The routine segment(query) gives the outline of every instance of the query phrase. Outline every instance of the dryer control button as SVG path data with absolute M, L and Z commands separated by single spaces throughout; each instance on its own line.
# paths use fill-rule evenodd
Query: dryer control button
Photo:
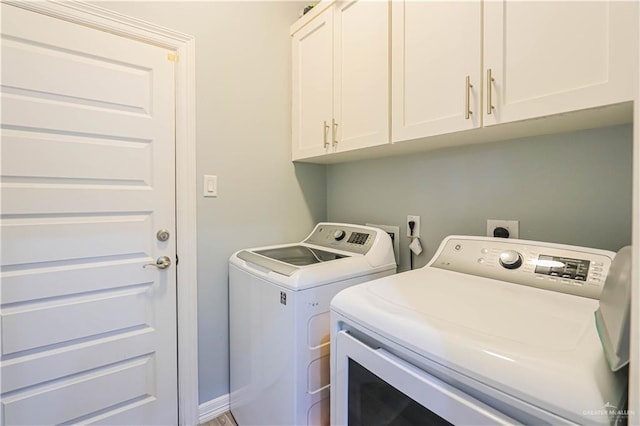
M 344 230 L 336 230 L 333 235 L 335 240 L 338 241 L 343 240 L 346 234 Z
M 504 268 L 509 269 L 515 269 L 519 268 L 522 264 L 522 256 L 517 251 L 511 250 L 507 250 L 500 254 L 499 262 Z

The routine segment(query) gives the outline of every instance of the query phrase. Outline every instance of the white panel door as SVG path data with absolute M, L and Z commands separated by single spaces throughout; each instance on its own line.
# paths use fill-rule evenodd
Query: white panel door
M 638 49 L 636 45 L 638 27 L 637 14 L 638 1 L 484 1 L 484 43 L 485 93 L 486 101 L 484 121 L 485 126 L 607 105 L 632 99 Z M 490 69 L 494 82 L 488 82 L 487 73 Z M 489 101 L 495 108 L 489 109 Z
M 337 123 L 335 138 L 339 141 L 333 149 L 343 151 L 389 143 L 389 89 L 390 81 L 389 58 L 390 54 L 389 43 L 389 1 L 348 0 L 337 3 L 334 8 L 334 116 Z
M 392 141 L 396 142 L 476 128 L 482 125 L 480 106 L 481 90 L 482 3 L 478 0 L 453 2 L 441 1 L 392 1 L 392 44 Z
M 333 16 L 330 8 L 293 35 L 292 44 L 292 107 L 293 111 L 292 126 L 292 154 L 293 160 L 316 156 L 325 154 L 332 141 L 333 95 L 332 89 L 333 73 Z
M 168 50 L 2 4 L 2 176 L 1 329 L 2 425 L 86 424 L 177 425 L 176 265 L 162 270 L 144 266 L 165 255 L 175 264 L 174 63 L 168 59 Z M 155 238 L 159 228 L 169 230 L 170 238 L 165 243 Z

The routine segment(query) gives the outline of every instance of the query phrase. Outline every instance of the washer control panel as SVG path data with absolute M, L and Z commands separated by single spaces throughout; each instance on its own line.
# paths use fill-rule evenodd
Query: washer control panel
M 523 240 L 465 236 L 449 236 L 443 241 L 428 266 L 550 290 L 592 298 L 599 299 L 609 268 L 616 253 L 610 251 L 550 243 Z
M 347 224 L 327 223 L 320 223 L 314 230 L 303 242 L 331 248 L 361 254 L 366 254 L 372 247 L 376 239 L 377 234 L 384 231 L 368 227 L 361 227 Z

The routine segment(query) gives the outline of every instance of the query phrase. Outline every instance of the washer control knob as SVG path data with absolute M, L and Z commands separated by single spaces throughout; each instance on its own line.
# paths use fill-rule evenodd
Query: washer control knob
M 335 240 L 338 241 L 343 240 L 346 235 L 345 231 L 343 230 L 336 230 L 333 235 Z
M 500 254 L 499 262 L 504 268 L 509 269 L 515 269 L 519 268 L 522 264 L 522 256 L 517 251 L 511 250 L 507 250 Z

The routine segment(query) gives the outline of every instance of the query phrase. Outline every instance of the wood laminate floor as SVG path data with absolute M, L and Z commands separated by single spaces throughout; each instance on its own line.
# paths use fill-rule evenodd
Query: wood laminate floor
M 225 413 L 213 419 L 199 425 L 200 426 L 237 426 L 236 422 L 230 412 L 225 412 Z

